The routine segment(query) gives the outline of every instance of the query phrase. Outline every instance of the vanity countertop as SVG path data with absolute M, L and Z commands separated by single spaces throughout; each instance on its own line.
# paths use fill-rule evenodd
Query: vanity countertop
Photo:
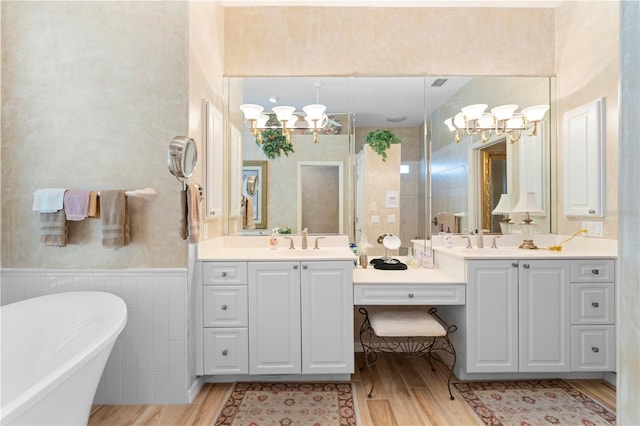
M 289 242 L 282 235 L 278 237 L 279 243 L 277 249 L 270 249 L 268 243 L 269 237 L 262 236 L 256 237 L 223 237 L 205 241 L 199 244 L 197 250 L 197 259 L 203 261 L 311 261 L 315 260 L 324 261 L 333 261 L 346 260 L 355 261 L 356 257 L 348 246 L 348 241 L 346 237 L 332 236 L 323 237 L 319 242 L 319 249 L 312 249 L 317 236 L 308 236 L 308 249 L 301 249 L 301 237 L 297 235 L 290 236 L 294 241 L 295 249 L 289 250 Z
M 466 248 L 462 246 L 455 246 L 451 248 L 446 248 L 439 244 L 434 244 L 433 248 L 436 258 L 440 255 L 446 255 L 461 259 L 509 259 L 520 258 L 543 259 L 568 259 L 591 258 L 617 258 L 617 241 L 612 240 L 582 237 L 578 237 L 563 244 L 560 251 L 551 250 L 547 247 L 557 245 L 566 238 L 562 236 L 552 235 L 536 236 L 535 242 L 540 248 L 532 250 L 518 248 L 519 241 L 518 236 L 510 235 L 504 235 L 497 240 L 498 248 L 490 248 L 492 236 L 485 236 L 484 248 L 476 248 L 476 237 L 472 236 L 474 248 Z

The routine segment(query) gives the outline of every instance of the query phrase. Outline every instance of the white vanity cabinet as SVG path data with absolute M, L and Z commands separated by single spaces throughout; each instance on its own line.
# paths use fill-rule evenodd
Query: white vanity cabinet
M 596 371 L 600 372 L 613 371 L 615 358 L 614 291 L 615 261 L 606 259 L 505 259 L 477 260 L 466 260 L 467 276 L 466 330 L 463 342 L 466 352 L 466 373 L 491 373 Z
M 302 262 L 248 262 L 249 300 L 249 374 L 337 374 L 353 372 L 353 306 L 352 261 L 306 261 Z
M 611 260 L 590 260 L 576 260 L 572 262 L 571 281 L 572 302 L 571 311 L 572 371 L 615 371 L 615 262 Z
M 202 282 L 202 360 L 198 363 L 204 375 L 219 374 L 248 374 L 248 310 L 247 287 L 247 267 L 246 262 L 201 262 L 199 271 Z

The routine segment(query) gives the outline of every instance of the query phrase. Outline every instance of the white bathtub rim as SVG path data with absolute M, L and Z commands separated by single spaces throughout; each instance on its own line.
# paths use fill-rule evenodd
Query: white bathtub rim
M 58 293 L 27 299 L 0 307 L 0 311 L 20 303 L 37 303 L 46 298 L 60 298 L 71 295 L 94 297 L 98 295 L 111 299 L 114 308 L 122 312 L 122 320 L 107 332 L 105 338 L 93 345 L 89 345 L 61 364 L 40 380 L 0 407 L 0 424 L 8 424 L 24 413 L 47 395 L 50 389 L 54 389 L 60 386 L 73 375 L 76 371 L 95 359 L 108 345 L 114 345 L 115 341 L 124 328 L 127 322 L 127 308 L 125 302 L 118 296 L 108 292 L 92 291 L 72 291 L 74 292 Z M 115 317 L 119 312 L 114 312 Z

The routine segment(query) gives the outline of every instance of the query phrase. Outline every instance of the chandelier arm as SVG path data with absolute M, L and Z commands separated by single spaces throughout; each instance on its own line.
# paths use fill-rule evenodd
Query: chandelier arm
M 519 130 L 515 131 L 513 131 L 509 132 L 510 136 L 510 143 L 512 144 L 520 140 L 521 136 L 521 131 Z M 518 136 L 514 138 L 514 133 L 518 134 L 516 135 Z

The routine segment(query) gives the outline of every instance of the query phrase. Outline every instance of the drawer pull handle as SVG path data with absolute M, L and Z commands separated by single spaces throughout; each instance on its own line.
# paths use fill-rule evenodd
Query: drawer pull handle
M 591 348 L 594 353 L 598 353 L 599 352 L 599 348 L 594 346 L 594 347 Z
M 304 264 L 303 267 L 304 270 L 307 270 L 308 269 L 308 265 L 306 264 Z
M 229 353 L 228 352 L 226 349 L 222 351 L 222 355 L 225 356 Z
M 227 310 L 227 305 L 222 305 L 221 308 L 223 311 L 226 310 Z
M 516 262 L 512 263 L 512 267 L 516 268 L 517 266 L 518 268 L 518 264 L 519 263 Z
M 598 269 L 594 269 L 590 272 L 592 272 L 592 274 L 597 275 L 599 274 L 599 270 Z
M 597 302 L 593 302 L 591 303 L 592 307 L 597 308 L 599 307 L 599 303 Z
M 526 269 L 529 269 L 530 267 L 530 265 L 529 264 L 525 264 L 522 266 Z
M 299 266 L 298 265 L 294 265 L 293 268 L 295 270 L 299 269 Z
M 409 293 L 408 296 L 411 300 L 412 299 L 414 298 L 414 294 L 413 293 Z
M 220 275 L 222 277 L 227 277 L 227 272 L 221 272 Z

